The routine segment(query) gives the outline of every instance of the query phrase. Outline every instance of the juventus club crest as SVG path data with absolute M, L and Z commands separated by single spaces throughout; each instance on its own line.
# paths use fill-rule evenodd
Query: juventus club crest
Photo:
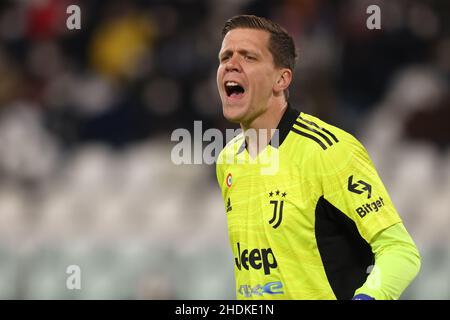
M 274 229 L 278 228 L 282 221 L 283 217 L 283 212 L 284 200 L 286 199 L 287 193 L 281 191 L 277 189 L 278 190 L 272 191 L 269 194 L 269 201 L 272 206 L 273 204 L 273 216 L 268 222 Z

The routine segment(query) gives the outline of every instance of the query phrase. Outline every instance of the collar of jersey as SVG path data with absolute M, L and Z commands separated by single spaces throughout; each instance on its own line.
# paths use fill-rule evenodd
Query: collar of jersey
M 289 133 L 291 128 L 298 117 L 300 112 L 295 109 L 291 107 L 290 103 L 288 103 L 287 107 L 278 125 L 277 130 L 275 134 L 279 134 L 279 140 L 278 146 L 276 143 L 272 145 L 272 139 L 269 143 L 272 147 L 277 148 L 282 145 L 282 144 Z M 243 138 L 243 142 L 237 153 L 238 155 L 246 149 L 246 142 Z

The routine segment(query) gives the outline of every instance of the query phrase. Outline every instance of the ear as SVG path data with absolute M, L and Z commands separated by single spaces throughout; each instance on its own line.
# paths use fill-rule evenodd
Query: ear
M 275 83 L 273 88 L 275 95 L 278 95 L 283 94 L 284 90 L 288 88 L 292 80 L 292 72 L 290 69 L 286 68 L 281 68 L 280 71 L 278 78 Z

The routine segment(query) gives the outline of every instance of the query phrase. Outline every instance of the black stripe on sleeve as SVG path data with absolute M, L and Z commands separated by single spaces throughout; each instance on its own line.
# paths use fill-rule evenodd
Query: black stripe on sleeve
M 292 126 L 291 131 L 292 131 L 298 134 L 311 139 L 318 143 L 325 151 L 327 148 L 327 146 L 320 140 L 316 137 L 314 136 L 299 130 L 293 127 Z
M 300 116 L 298 118 L 304 122 L 317 128 L 323 131 L 329 135 L 336 143 L 339 142 L 335 135 L 328 130 L 319 126 L 315 123 L 311 121 L 305 119 Z
M 327 142 L 329 146 L 332 146 L 333 143 L 331 141 L 328 137 L 319 131 L 310 127 L 306 126 L 305 124 L 301 123 L 298 121 L 296 121 L 295 124 L 305 129 L 316 133 L 321 137 Z

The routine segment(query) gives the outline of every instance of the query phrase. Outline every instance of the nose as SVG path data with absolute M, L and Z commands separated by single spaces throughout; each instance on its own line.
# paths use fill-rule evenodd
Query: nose
M 226 71 L 230 72 L 233 71 L 239 72 L 241 71 L 241 67 L 239 61 L 238 62 L 238 58 L 235 54 L 228 59 L 228 60 L 225 67 L 226 67 Z

